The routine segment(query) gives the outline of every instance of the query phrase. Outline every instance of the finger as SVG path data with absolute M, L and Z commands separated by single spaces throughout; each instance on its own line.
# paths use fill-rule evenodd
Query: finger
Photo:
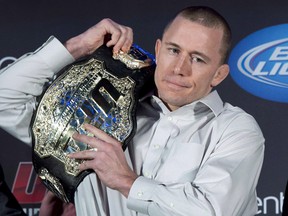
M 108 145 L 112 145 L 108 143 L 95 136 L 91 137 L 91 135 L 80 134 L 78 133 L 74 133 L 72 137 L 75 141 L 81 142 L 86 144 L 90 147 L 92 147 L 88 150 L 93 151 L 104 151 L 107 146 Z M 103 132 L 105 134 L 103 135 L 109 136 L 109 135 Z M 120 145 L 118 144 L 111 144 L 114 145 Z M 116 143 L 117 141 L 115 140 L 114 142 Z M 92 127 L 94 127 L 93 125 Z M 113 141 L 113 138 L 112 139 Z
M 90 161 L 86 160 L 84 161 L 79 165 L 78 169 L 81 171 L 89 169 L 92 169 L 90 163 Z
M 106 43 L 107 47 L 114 46 L 113 49 L 114 52 L 118 52 L 120 49 L 125 52 L 127 52 L 130 48 L 133 42 L 133 30 L 129 27 L 123 25 L 119 25 L 119 24 L 110 19 L 105 19 L 100 22 L 101 26 L 105 29 L 105 34 L 111 34 L 111 40 Z
M 122 144 L 120 142 L 103 131 L 97 128 L 92 125 L 88 124 L 84 124 L 84 128 L 89 132 L 93 134 L 95 134 L 93 135 L 99 139 L 98 142 L 101 144 L 99 145 L 103 144 L 100 142 L 103 141 L 107 143 L 110 143 L 116 145 Z M 94 146 L 92 147 L 96 147 L 98 146 Z
M 123 50 L 121 51 L 127 52 L 129 51 L 131 46 L 132 46 L 133 40 L 133 32 L 132 28 L 128 27 L 126 27 L 125 31 L 126 31 L 125 35 L 125 39 L 121 48 Z
M 114 46 L 119 40 L 121 36 L 121 34 L 122 34 L 120 29 L 116 29 L 115 27 L 115 30 L 109 32 L 111 32 L 111 36 L 110 40 L 106 43 L 106 46 L 109 47 Z
M 98 148 L 97 151 L 86 150 L 78 152 L 75 152 L 68 155 L 69 158 L 71 158 L 83 160 L 91 160 L 95 158 L 96 156 L 96 152 L 97 154 Z
M 108 41 L 114 44 L 115 44 L 113 48 L 113 52 L 119 52 L 117 51 L 121 50 L 125 52 L 128 52 L 132 44 L 133 40 L 133 33 L 131 28 L 127 27 L 120 27 L 121 32 L 120 36 L 118 35 L 117 34 L 114 38 L 114 34 L 113 36 L 112 34 L 111 41 Z
M 121 29 L 119 27 L 120 25 L 114 22 L 110 19 L 104 19 L 95 25 L 91 27 L 79 36 L 82 42 L 82 47 L 87 51 L 84 53 L 91 53 L 95 51 L 95 49 L 96 49 L 104 43 L 104 37 L 109 34 L 114 35 L 115 39 L 120 38 L 121 33 Z
M 98 144 L 96 144 L 102 141 L 100 140 L 96 137 L 90 135 L 90 134 L 88 135 L 84 134 L 80 134 L 76 132 L 76 133 L 73 134 L 72 137 L 75 141 L 78 141 L 86 144 L 92 148 L 98 148 Z

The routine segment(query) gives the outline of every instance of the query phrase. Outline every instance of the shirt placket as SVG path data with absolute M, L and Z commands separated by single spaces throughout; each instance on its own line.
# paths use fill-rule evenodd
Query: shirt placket
M 173 125 L 172 121 L 173 119 L 171 116 L 167 115 L 166 116 L 162 116 L 159 120 L 159 122 L 153 136 L 148 150 L 146 156 L 145 161 L 143 165 L 143 175 L 148 178 L 152 178 L 154 179 L 161 164 L 161 159 L 165 153 L 167 144 L 169 141 L 171 137 L 171 133 L 173 132 Z

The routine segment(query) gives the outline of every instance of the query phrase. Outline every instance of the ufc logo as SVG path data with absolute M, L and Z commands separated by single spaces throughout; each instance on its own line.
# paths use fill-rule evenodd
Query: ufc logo
M 32 204 L 41 203 L 42 200 L 46 192 L 46 188 L 45 187 L 34 171 L 33 165 L 32 162 L 20 162 L 17 170 L 12 189 L 12 191 L 15 197 L 16 197 L 20 204 Z

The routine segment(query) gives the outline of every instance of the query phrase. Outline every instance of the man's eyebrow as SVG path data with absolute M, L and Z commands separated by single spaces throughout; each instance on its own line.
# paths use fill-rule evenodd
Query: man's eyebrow
M 204 60 L 208 62 L 209 61 L 211 60 L 210 57 L 209 57 L 202 52 L 195 50 L 190 52 L 189 53 L 189 54 L 191 57 L 196 54 L 197 55 L 201 56 Z M 172 46 L 176 48 L 181 49 L 181 48 L 178 44 L 171 42 L 165 42 L 165 45 Z
M 165 45 L 173 46 L 179 48 L 181 47 L 177 44 L 172 42 L 165 42 Z

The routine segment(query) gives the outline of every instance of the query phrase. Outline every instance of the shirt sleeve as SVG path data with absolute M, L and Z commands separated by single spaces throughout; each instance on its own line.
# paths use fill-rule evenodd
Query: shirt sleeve
M 257 211 L 256 192 L 256 187 L 263 161 L 264 153 L 264 138 L 260 129 L 254 119 L 248 115 L 241 115 L 229 119 L 229 125 L 226 121 L 225 127 L 220 130 L 216 128 L 222 124 L 214 124 L 217 126 L 213 130 L 218 136 L 216 144 L 211 143 L 204 154 L 195 179 L 188 181 L 179 180 L 179 182 L 165 184 L 142 176 L 137 178 L 132 187 L 129 194 L 127 204 L 128 208 L 151 216 L 172 215 L 199 215 L 203 216 L 222 215 L 232 215 L 236 216 L 243 215 L 254 215 Z M 211 140 L 215 139 L 214 135 L 210 134 Z M 189 166 L 189 161 L 186 165 Z
M 45 83 L 52 79 L 58 71 L 68 64 L 73 62 L 74 60 L 72 56 L 66 49 L 55 37 L 51 36 L 41 47 L 34 52 L 26 54 L 0 71 L 0 127 L 12 135 L 24 142 L 30 145 L 31 141 L 30 128 L 29 128 L 33 112 L 36 106 L 36 97 L 41 95 Z

